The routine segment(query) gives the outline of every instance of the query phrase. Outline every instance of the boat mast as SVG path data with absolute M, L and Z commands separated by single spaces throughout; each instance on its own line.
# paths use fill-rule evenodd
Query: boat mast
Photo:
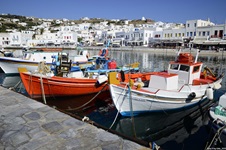
M 200 51 L 201 50 L 197 49 L 196 58 L 195 59 L 195 63 L 197 63 L 198 57 Z

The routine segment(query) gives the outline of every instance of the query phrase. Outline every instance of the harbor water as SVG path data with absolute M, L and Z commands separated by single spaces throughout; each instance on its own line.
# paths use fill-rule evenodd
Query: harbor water
M 191 149 L 196 150 L 205 149 L 208 143 L 211 139 L 211 129 L 208 125 L 208 109 L 217 102 L 219 97 L 226 91 L 226 79 L 224 76 L 221 89 L 214 94 L 215 98 L 213 101 L 206 101 L 190 108 L 178 110 L 174 112 L 170 112 L 164 111 L 156 113 L 149 113 L 131 118 L 132 117 L 122 117 L 117 111 L 111 99 L 109 92 L 102 93 L 101 96 L 97 97 L 94 103 L 81 107 L 77 104 L 73 104 L 82 99 L 91 99 L 96 95 L 88 95 L 80 97 L 73 97 L 65 99 L 59 99 L 55 98 L 47 99 L 47 104 L 58 109 L 61 109 L 66 112 L 83 117 L 85 116 L 94 122 L 100 125 L 113 130 L 119 133 L 129 137 L 142 140 L 149 143 L 155 144 L 161 147 L 161 149 L 178 150 L 182 149 L 187 150 Z M 176 54 L 172 55 L 167 54 L 167 52 L 159 54 L 148 52 L 126 51 L 115 51 L 111 50 L 109 54 L 111 58 L 116 60 L 117 66 L 121 67 L 125 64 L 129 64 L 139 62 L 141 72 L 166 70 L 168 66 L 168 62 L 175 59 Z M 200 56 L 198 60 L 203 62 L 207 66 L 216 74 L 226 73 L 226 68 L 225 57 L 222 52 L 222 56 Z M 3 87 L 15 89 L 16 91 L 26 95 L 27 94 L 21 82 L 19 75 L 7 76 L 4 73 L 0 73 L 0 83 Z M 90 55 L 97 55 L 99 51 L 89 50 Z M 76 54 L 76 51 L 67 51 L 71 57 Z M 67 103 L 63 102 L 67 101 Z

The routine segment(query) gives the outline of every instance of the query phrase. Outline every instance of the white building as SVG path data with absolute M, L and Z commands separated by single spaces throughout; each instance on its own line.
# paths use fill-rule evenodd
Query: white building
M 197 34 L 197 28 L 199 27 L 212 26 L 215 24 L 211 22 L 210 22 L 209 18 L 207 21 L 203 20 L 199 20 L 201 19 L 197 20 L 190 20 L 186 21 L 186 37 L 188 37 L 192 39 L 194 39 L 194 38 Z
M 10 37 L 9 33 L 0 33 L 0 47 L 8 47 L 10 43 Z

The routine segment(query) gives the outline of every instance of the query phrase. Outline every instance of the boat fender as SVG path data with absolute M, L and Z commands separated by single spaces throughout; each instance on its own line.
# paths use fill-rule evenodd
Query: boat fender
M 213 89 L 210 87 L 209 87 L 206 89 L 206 93 L 207 97 L 209 100 L 213 100 Z
M 125 74 L 123 70 L 121 70 L 120 73 L 121 77 L 121 81 L 124 82 L 125 80 Z
M 108 77 L 104 75 L 105 76 L 98 76 L 97 81 L 98 86 L 99 85 L 107 81 L 108 79 Z
M 83 122 L 88 121 L 89 121 L 89 117 L 85 116 L 84 117 L 82 120 Z
M 212 88 L 216 89 L 216 90 L 221 88 L 221 84 L 219 83 L 214 83 L 214 87 Z
M 193 92 L 189 94 L 189 98 L 192 99 L 194 99 L 196 97 L 196 93 L 194 92 Z
M 144 85 L 144 83 L 142 82 L 140 83 L 138 83 L 137 86 L 137 90 L 141 89 Z

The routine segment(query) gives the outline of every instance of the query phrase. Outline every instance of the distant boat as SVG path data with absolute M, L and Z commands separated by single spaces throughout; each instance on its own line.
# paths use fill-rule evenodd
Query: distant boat
M 24 67 L 28 70 L 32 72 L 33 72 L 38 68 L 38 64 L 42 61 L 45 61 L 47 65 L 51 65 L 53 60 L 53 56 L 58 56 L 59 52 L 46 52 L 38 50 L 35 51 L 23 51 L 22 57 L 17 58 L 15 57 L 0 57 L 0 66 L 2 70 L 3 70 L 5 74 L 18 74 L 18 67 Z M 88 61 L 87 57 L 85 52 L 81 54 L 83 55 L 77 55 L 73 57 L 72 63 L 75 65 L 79 64 L 80 63 L 84 63 Z M 62 53 L 61 55 L 65 55 L 65 57 L 68 57 L 66 53 Z
M 209 125 L 211 128 L 212 133 L 214 134 L 213 137 L 209 143 L 208 148 L 210 148 L 214 147 L 216 143 L 220 143 L 222 145 L 220 146 L 226 147 L 226 94 L 225 94 L 221 96 L 217 105 L 211 107 L 209 111 L 209 116 L 210 120 L 209 121 Z
M 116 107 L 120 113 L 124 116 L 138 115 L 143 113 L 155 111 L 162 111 L 175 110 L 185 108 L 196 104 L 207 99 L 213 99 L 213 92 L 221 87 L 223 75 L 216 77 L 209 68 L 204 68 L 204 72 L 201 72 L 203 66 L 203 62 L 197 62 L 199 52 L 197 51 L 196 59 L 194 61 L 191 53 L 179 52 L 176 60 L 169 62 L 169 66 L 167 71 L 159 72 L 150 72 L 150 78 L 148 86 L 144 86 L 142 76 L 138 78 L 136 82 L 112 83 L 110 85 L 110 90 L 113 101 Z
M 46 47 L 44 48 L 38 48 L 38 50 L 41 50 L 47 52 L 51 52 L 62 51 L 64 49 L 61 47 Z

